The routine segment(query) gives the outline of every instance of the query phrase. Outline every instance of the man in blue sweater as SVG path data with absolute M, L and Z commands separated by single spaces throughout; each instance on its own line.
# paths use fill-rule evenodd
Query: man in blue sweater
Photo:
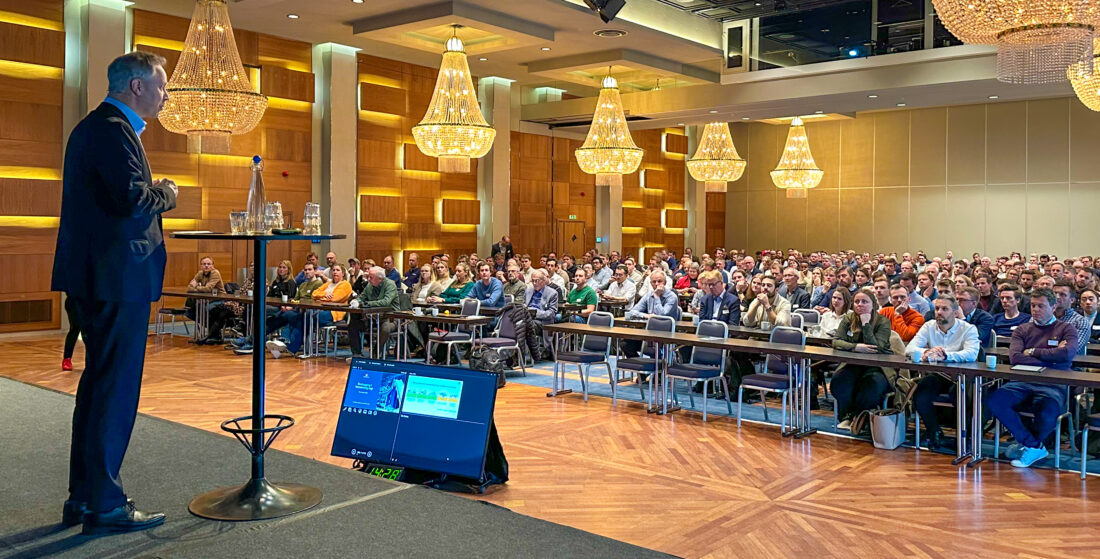
M 474 285 L 470 293 L 470 297 L 479 300 L 482 307 L 498 307 L 502 306 L 503 296 L 503 285 L 501 281 L 493 276 L 493 267 L 487 261 L 483 261 L 478 265 L 479 279 Z
M 1013 381 L 1003 385 L 987 396 L 987 405 L 992 414 L 1013 434 L 1017 442 L 1005 452 L 1013 466 L 1026 468 L 1049 455 L 1044 443 L 1057 427 L 1058 418 L 1067 408 L 1065 387 L 1058 385 Z M 1057 319 L 1054 314 L 1057 298 L 1052 289 L 1038 288 L 1031 295 L 1031 321 L 1020 326 L 1013 331 L 1010 348 L 1010 361 L 1012 365 L 1031 365 L 1066 370 L 1070 369 L 1077 345 L 1077 332 L 1071 324 Z M 1018 411 L 1030 411 L 1034 416 L 1029 425 L 1025 425 Z

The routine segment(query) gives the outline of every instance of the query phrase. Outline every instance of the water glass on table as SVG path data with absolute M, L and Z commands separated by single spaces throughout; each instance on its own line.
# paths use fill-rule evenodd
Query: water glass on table
M 230 213 L 230 224 L 231 234 L 237 235 L 246 233 L 247 216 L 247 212 L 243 211 L 234 211 Z
M 771 331 L 773 326 L 771 322 L 769 321 L 762 321 L 760 324 L 760 328 L 765 331 Z

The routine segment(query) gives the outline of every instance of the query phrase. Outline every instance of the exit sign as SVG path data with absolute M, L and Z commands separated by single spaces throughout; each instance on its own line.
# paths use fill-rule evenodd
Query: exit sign
M 577 218 L 578 217 L 574 214 L 570 214 L 568 217 L 569 220 L 576 220 Z

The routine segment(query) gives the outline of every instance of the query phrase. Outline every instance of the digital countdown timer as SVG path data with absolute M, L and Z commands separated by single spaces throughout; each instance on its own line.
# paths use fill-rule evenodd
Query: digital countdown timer
M 401 481 L 404 475 L 405 471 L 403 467 L 399 467 L 374 464 L 369 464 L 362 470 L 366 473 L 373 476 L 396 481 Z

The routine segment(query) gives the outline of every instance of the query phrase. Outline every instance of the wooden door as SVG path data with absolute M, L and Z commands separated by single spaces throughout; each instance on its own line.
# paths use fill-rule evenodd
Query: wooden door
M 578 259 L 587 249 L 588 243 L 585 237 L 585 222 L 576 220 L 558 220 L 555 239 L 555 249 L 559 256 L 569 254 Z

